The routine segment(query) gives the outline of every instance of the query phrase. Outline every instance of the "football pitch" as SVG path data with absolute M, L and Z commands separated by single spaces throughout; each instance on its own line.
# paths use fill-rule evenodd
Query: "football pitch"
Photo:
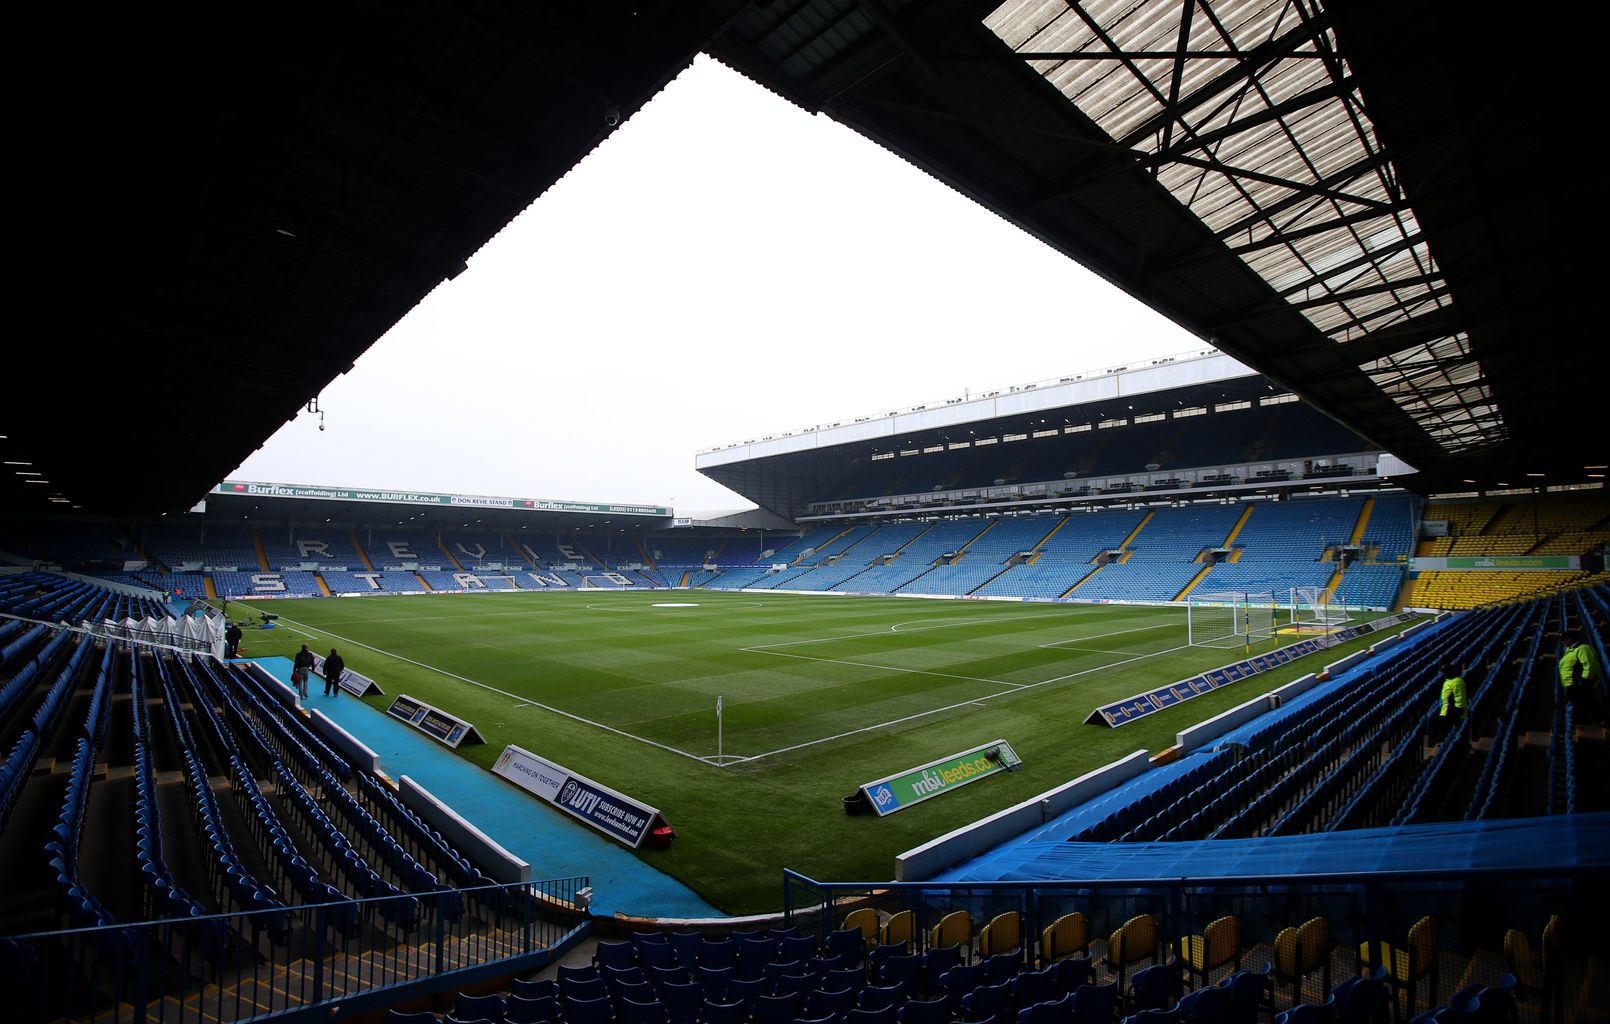
M 671 850 L 641 854 L 731 914 L 777 909 L 782 866 L 824 878 L 892 878 L 894 854 L 1139 749 L 1162 750 L 1179 730 L 1341 656 L 1328 652 L 1246 680 L 1116 730 L 1082 724 L 1092 707 L 1235 660 L 1242 652 L 1187 647 L 1185 611 L 1177 608 L 915 600 L 687 591 L 625 592 L 599 591 L 280 601 L 273 606 L 286 630 L 248 634 L 251 655 L 290 653 L 306 639 L 317 649 L 339 646 L 349 666 L 377 679 L 389 695 L 407 692 L 475 723 L 489 743 L 459 751 L 484 767 L 513 742 L 659 807 L 679 833 Z M 839 801 L 859 785 L 994 739 L 1007 739 L 1024 760 L 1023 770 L 983 781 L 885 818 L 846 818 Z M 1295 633 L 1254 647 L 1256 652 L 1299 639 Z

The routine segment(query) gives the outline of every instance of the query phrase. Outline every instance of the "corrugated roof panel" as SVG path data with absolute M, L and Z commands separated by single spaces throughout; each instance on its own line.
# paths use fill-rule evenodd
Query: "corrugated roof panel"
M 1231 246 L 1266 243 L 1241 254 L 1246 265 L 1293 303 L 1316 328 L 1337 340 L 1353 340 L 1447 304 L 1446 288 L 1380 145 L 1333 32 L 1316 19 L 1322 4 L 1306 9 L 1283 0 L 1231 0 L 1183 5 L 1176 0 L 1010 0 L 985 17 L 984 25 L 1014 51 L 1035 56 L 1026 61 L 1113 139 L 1131 145 L 1138 159 L 1152 159 L 1158 183 Z M 1409 350 L 1369 368 L 1370 378 L 1447 449 L 1461 449 L 1503 437 L 1502 425 L 1467 347 L 1418 368 Z M 1243 53 L 1279 40 L 1286 47 L 1249 79 L 1235 76 L 1236 69 L 1253 70 Z M 1191 15 L 1186 53 L 1177 55 L 1183 13 Z M 1324 230 L 1324 226 L 1376 210 L 1382 215 Z M 1483 405 L 1479 416 L 1466 407 L 1467 401 Z

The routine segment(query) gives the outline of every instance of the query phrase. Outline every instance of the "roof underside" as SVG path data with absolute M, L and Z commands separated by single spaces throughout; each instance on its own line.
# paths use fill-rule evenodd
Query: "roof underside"
M 0 414 L 4 459 L 31 461 L 49 484 L 26 486 L 6 472 L 0 490 L 7 505 L 34 512 L 50 492 L 89 512 L 173 511 L 189 507 L 293 416 L 433 288 L 462 271 L 469 257 L 671 79 L 741 4 L 736 0 L 592 0 L 579 4 L 443 4 L 131 5 L 37 10 L 39 38 L 60 49 L 52 65 L 65 88 L 44 85 L 31 97 L 37 181 L 23 212 L 32 219 L 39 316 L 20 337 L 23 373 L 13 383 L 35 397 Z
M 228 473 L 418 301 L 579 160 L 702 49 L 809 109 L 824 111 L 988 206 L 1422 470 L 1423 487 L 1504 481 L 1528 470 L 1561 480 L 1602 459 L 1602 412 L 1573 394 L 1602 384 L 1610 361 L 1589 331 L 1588 168 L 1578 149 L 1589 67 L 1469 4 L 1162 0 L 771 0 L 602 0 L 589 4 L 167 8 L 149 6 L 41 14 L 39 39 L 59 40 L 78 105 L 42 102 L 31 110 L 30 155 L 40 166 L 23 212 L 39 254 L 20 390 L 0 425 L 6 460 L 32 461 L 44 485 L 0 473 L 6 504 L 33 512 L 48 494 L 98 512 L 179 510 Z
M 1182 407 L 1205 407 L 1225 403 L 1257 402 L 1284 391 L 1262 375 L 1245 375 L 1142 394 L 1126 394 L 1058 409 L 1041 409 L 958 424 L 903 431 L 853 442 L 713 465 L 701 469 L 707 476 L 777 513 L 794 518 L 808 511 L 807 505 L 851 469 L 879 453 L 944 446 L 978 437 L 1038 436 L 1038 432 L 1079 424 L 1092 425 L 1111 419 L 1125 419 L 1171 413 Z M 1315 451 L 1313 455 L 1346 454 L 1371 450 L 1363 439 L 1346 451 Z
M 1587 205 L 1586 174 L 1558 146 L 1576 111 L 1586 70 L 1537 47 L 1516 47 L 1512 25 L 1463 5 L 1160 0 L 999 0 L 987 3 L 774 3 L 744 16 L 712 48 L 738 68 L 896 150 L 1423 470 L 1428 487 L 1475 477 L 1486 483 L 1533 469 L 1564 479 L 1599 457 L 1593 409 L 1548 401 L 1559 377 L 1548 350 L 1592 361 L 1601 380 L 1606 359 L 1571 334 L 1587 322 L 1583 292 L 1558 286 L 1586 253 L 1572 222 Z

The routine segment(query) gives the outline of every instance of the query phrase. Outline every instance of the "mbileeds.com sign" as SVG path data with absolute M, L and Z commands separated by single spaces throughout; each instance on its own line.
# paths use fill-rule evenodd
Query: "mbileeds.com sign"
M 663 820 L 658 810 L 556 764 L 512 743 L 504 749 L 493 768 L 493 772 L 550 803 L 566 813 L 633 848 L 639 847 L 656 823 Z
M 1022 762 L 1005 740 L 995 740 L 977 747 L 862 786 L 863 791 L 878 815 L 883 816 L 1003 771 L 1015 770 Z

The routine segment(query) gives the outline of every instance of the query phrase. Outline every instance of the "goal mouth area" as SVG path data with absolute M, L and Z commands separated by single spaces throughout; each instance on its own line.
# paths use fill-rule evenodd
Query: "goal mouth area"
M 1217 592 L 1188 596 L 1187 601 L 1188 646 L 1224 648 L 1241 647 L 1275 638 L 1283 617 L 1279 596 L 1272 592 Z

